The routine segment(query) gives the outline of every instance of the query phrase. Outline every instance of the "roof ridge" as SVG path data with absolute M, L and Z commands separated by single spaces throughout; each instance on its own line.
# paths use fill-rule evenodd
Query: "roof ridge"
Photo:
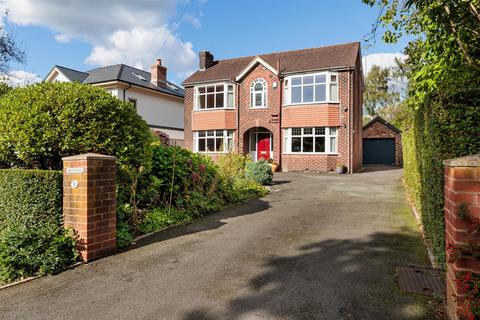
M 88 74 L 87 72 L 81 71 L 67 67 L 65 67 L 60 65 L 56 65 L 55 63 L 54 67 L 66 69 L 72 71 L 74 71 L 79 73 Z
M 314 49 L 330 48 L 349 45 L 356 44 L 360 45 L 360 41 L 353 41 L 355 42 L 342 43 L 344 44 L 327 45 L 316 47 L 305 48 L 303 49 L 287 50 L 274 52 L 251 55 L 244 56 L 232 58 L 223 59 L 215 60 L 218 61 L 224 61 L 241 59 L 252 58 L 270 55 L 276 54 L 291 53 L 297 53 L 301 51 L 316 50 Z

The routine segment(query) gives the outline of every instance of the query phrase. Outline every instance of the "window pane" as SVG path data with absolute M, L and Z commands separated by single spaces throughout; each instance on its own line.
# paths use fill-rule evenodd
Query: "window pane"
M 303 87 L 303 102 L 313 102 L 313 87 L 312 85 L 308 85 Z
M 205 95 L 199 95 L 198 106 L 199 109 L 205 109 L 205 104 L 206 100 L 205 99 Z
M 216 136 L 218 137 L 222 137 L 223 135 L 223 130 L 216 130 Z
M 224 148 L 223 143 L 224 139 L 222 138 L 216 138 L 216 151 L 218 152 L 222 152 Z
M 206 134 L 208 136 L 214 136 L 215 135 L 214 131 L 207 131 Z
M 301 87 L 292 87 L 291 90 L 292 91 L 291 96 L 291 102 L 294 103 L 301 103 Z
M 300 152 L 301 150 L 301 137 L 292 137 L 292 142 L 291 151 L 294 152 Z
M 256 136 L 255 134 L 251 134 L 250 137 L 250 151 L 256 151 Z
M 229 92 L 233 92 L 233 85 L 229 85 L 228 84 L 227 89 Z
M 205 97 L 207 97 L 207 101 L 206 108 L 214 108 L 214 94 L 209 94 Z
M 224 94 L 222 93 L 217 93 L 216 96 L 216 103 L 215 107 L 218 108 L 223 108 L 224 106 Z
M 315 101 L 326 101 L 326 88 L 325 84 L 319 84 L 315 85 Z
M 303 82 L 304 86 L 306 84 L 313 84 L 313 76 L 306 76 L 304 77 L 303 78 Z
M 199 93 L 205 93 L 205 87 L 199 87 L 198 90 Z
M 301 83 L 301 77 L 296 77 L 292 78 L 292 85 L 300 85 Z
M 261 106 L 263 106 L 262 99 L 262 93 L 256 93 L 255 96 L 255 103 L 254 105 L 258 107 Z
M 198 151 L 202 152 L 206 151 L 205 146 L 206 148 L 205 139 L 199 139 L 198 142 Z
M 330 87 L 330 101 L 338 101 L 338 88 L 337 84 L 331 84 Z
M 313 130 L 312 128 L 303 128 L 303 132 L 305 135 L 309 135 L 312 134 Z
M 292 135 L 301 135 L 301 128 L 292 128 L 291 131 L 292 131 Z
M 217 94 L 219 92 L 223 92 L 224 90 L 224 86 L 222 85 L 218 85 L 217 84 L 216 89 Z
M 227 136 L 229 137 L 233 137 L 233 130 L 227 130 Z
M 208 86 L 207 89 L 208 94 L 209 93 L 213 93 L 214 92 L 214 88 L 216 87 L 213 86 Z
M 315 135 L 325 135 L 325 128 L 321 127 L 322 128 L 315 128 Z
M 331 152 L 335 153 L 336 151 L 336 137 L 330 137 L 330 152 Z
M 325 83 L 326 81 L 326 76 L 324 75 L 316 75 L 315 78 L 315 82 L 318 83 Z
M 303 152 L 313 152 L 313 137 L 304 137 L 303 140 Z
M 335 127 L 330 127 L 329 130 L 330 135 L 336 135 L 337 131 L 337 128 Z
M 234 96 L 233 92 L 229 92 L 227 98 L 227 107 L 232 108 L 234 107 Z
M 231 138 L 227 138 L 227 151 L 232 151 L 233 149 L 233 139 Z
M 331 75 L 330 78 L 331 83 L 332 82 L 336 82 L 337 80 L 337 76 L 335 75 Z
M 205 137 L 205 131 L 199 131 L 198 134 L 199 137 Z
M 317 137 L 319 136 L 315 137 L 315 152 L 325 152 L 325 137 Z
M 256 83 L 254 89 L 256 91 L 262 91 L 263 89 L 263 84 L 261 83 Z
M 208 138 L 206 139 L 207 141 L 207 151 L 213 152 L 214 151 L 215 143 L 215 138 Z

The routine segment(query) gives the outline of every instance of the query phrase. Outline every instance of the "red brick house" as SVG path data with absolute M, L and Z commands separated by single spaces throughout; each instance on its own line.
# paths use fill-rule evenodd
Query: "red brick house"
M 185 146 L 193 151 L 209 153 L 215 158 L 231 150 L 251 155 L 254 160 L 273 158 L 284 171 L 311 171 L 326 172 L 334 170 L 336 164 L 344 164 L 351 174 L 362 167 L 362 105 L 363 83 L 360 46 L 358 42 L 339 45 L 222 60 L 215 60 L 211 52 L 203 51 L 199 54 L 199 69 L 183 82 L 185 89 Z

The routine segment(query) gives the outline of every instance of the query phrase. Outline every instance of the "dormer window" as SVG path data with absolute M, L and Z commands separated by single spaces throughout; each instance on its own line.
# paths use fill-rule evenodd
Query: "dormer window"
M 195 110 L 221 109 L 230 108 L 234 108 L 234 85 L 230 84 L 220 83 L 221 84 L 204 85 L 195 87 Z
M 251 84 L 250 88 L 250 92 L 251 108 L 263 108 L 267 107 L 267 103 L 266 99 L 267 95 L 267 84 L 265 80 L 263 79 L 255 79 Z

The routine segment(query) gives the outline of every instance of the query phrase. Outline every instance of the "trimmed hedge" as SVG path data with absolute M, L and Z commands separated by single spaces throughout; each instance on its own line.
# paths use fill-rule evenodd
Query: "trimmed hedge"
M 63 226 L 62 209 L 62 189 L 63 177 L 62 172 L 58 171 L 29 170 L 11 169 L 0 169 L 0 232 L 5 229 L 13 226 L 37 227 L 49 225 L 53 225 L 59 227 Z
M 480 149 L 480 89 L 462 92 L 442 99 L 429 100 L 418 108 L 410 111 L 402 137 L 404 160 L 404 182 L 410 198 L 421 215 L 426 237 L 431 242 L 437 261 L 441 264 L 445 264 L 445 239 L 443 182 L 443 160 L 478 153 Z

